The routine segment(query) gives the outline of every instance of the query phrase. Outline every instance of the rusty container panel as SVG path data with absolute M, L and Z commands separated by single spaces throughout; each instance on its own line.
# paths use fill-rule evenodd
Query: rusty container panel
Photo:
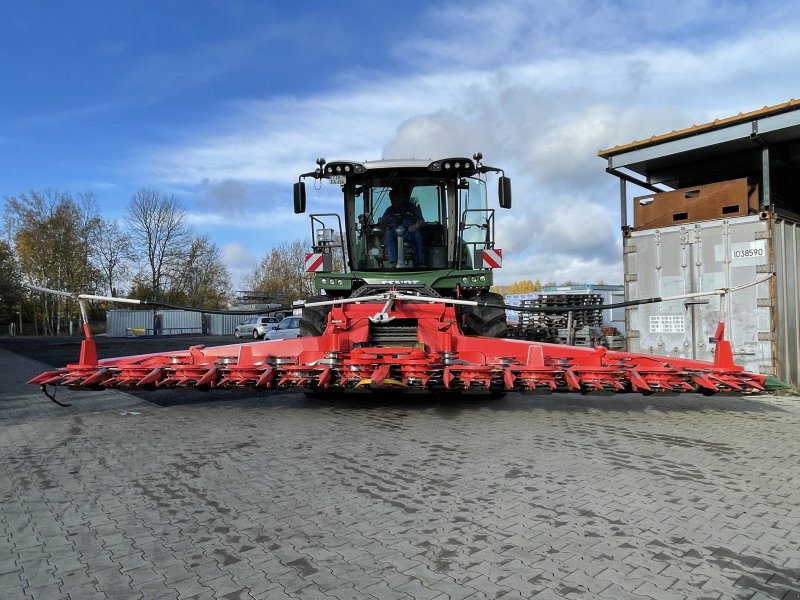
M 646 230 L 715 219 L 731 218 L 759 213 L 759 198 L 758 185 L 745 178 L 647 195 L 634 198 L 633 206 L 634 218 L 634 231 Z
M 749 216 L 632 232 L 624 241 L 625 288 L 627 300 L 671 296 L 738 286 L 752 282 L 772 271 L 775 248 L 772 238 L 774 219 Z M 731 341 L 736 362 L 751 372 L 779 375 L 784 370 L 773 340 L 779 321 L 775 279 L 725 295 L 722 305 L 718 295 L 703 299 L 677 300 L 626 308 L 626 319 L 629 351 L 713 361 L 714 345 L 709 342 L 721 317 L 726 321 L 726 335 Z

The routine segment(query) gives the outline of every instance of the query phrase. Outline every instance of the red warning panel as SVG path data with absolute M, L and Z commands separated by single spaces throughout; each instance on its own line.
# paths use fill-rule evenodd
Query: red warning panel
M 502 249 L 485 249 L 481 251 L 481 264 L 482 268 L 501 268 L 502 264 Z
M 323 253 L 305 253 L 305 266 L 306 272 L 318 272 L 322 271 L 323 267 Z

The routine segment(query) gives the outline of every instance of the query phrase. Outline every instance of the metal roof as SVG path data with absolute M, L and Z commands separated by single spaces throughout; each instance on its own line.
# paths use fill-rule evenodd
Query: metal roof
M 608 171 L 622 177 L 625 171 L 638 174 L 645 185 L 661 184 L 674 189 L 744 177 L 761 178 L 764 148 L 769 148 L 769 166 L 775 191 L 784 195 L 797 197 L 800 188 L 800 100 L 793 99 L 784 103 L 698 125 L 599 151 L 597 155 L 608 160 Z
M 605 158 L 632 149 L 655 145 L 666 141 L 694 135 L 699 133 L 761 118 L 797 109 L 800 105 L 800 99 L 792 99 L 787 102 L 771 106 L 766 106 L 760 109 L 713 121 L 670 132 L 665 134 L 655 135 L 647 139 L 635 141 L 608 149 L 598 151 L 599 156 Z

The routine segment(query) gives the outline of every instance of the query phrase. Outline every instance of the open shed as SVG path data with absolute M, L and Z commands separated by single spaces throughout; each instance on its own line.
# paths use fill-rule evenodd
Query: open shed
M 677 301 L 627 308 L 625 318 L 629 350 L 712 360 L 714 348 L 709 340 L 720 320 L 726 321 L 737 363 L 752 371 L 775 375 L 794 386 L 800 385 L 800 173 L 800 100 L 794 100 L 602 150 L 597 154 L 607 161 L 607 171 L 619 179 L 625 289 L 626 300 L 739 287 L 754 284 L 739 291 L 696 301 Z M 629 182 L 649 192 L 629 199 Z

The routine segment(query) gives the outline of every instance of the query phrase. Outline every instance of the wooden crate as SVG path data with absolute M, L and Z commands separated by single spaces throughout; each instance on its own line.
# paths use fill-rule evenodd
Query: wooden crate
M 634 230 L 646 230 L 701 221 L 726 218 L 759 213 L 759 185 L 746 178 L 738 179 L 638 197 L 634 198 Z

